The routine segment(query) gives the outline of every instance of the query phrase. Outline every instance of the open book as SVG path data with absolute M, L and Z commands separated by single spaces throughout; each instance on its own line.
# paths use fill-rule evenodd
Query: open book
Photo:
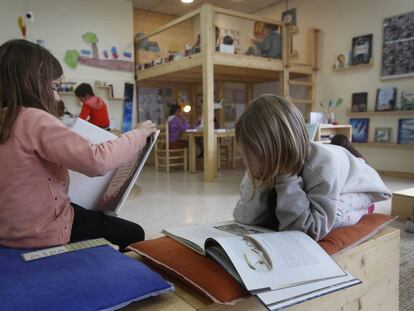
M 89 177 L 77 172 L 69 171 L 70 182 L 69 187 L 69 196 L 72 202 L 87 209 L 95 209 L 111 214 L 118 214 L 121 208 L 138 177 L 154 145 L 160 131 L 158 131 L 147 138 L 147 142 L 142 151 L 133 158 L 130 162 L 123 165 L 116 170 L 110 171 L 103 176 Z M 71 126 L 72 130 L 85 137 L 92 143 L 97 144 L 110 140 L 116 139 L 117 136 L 88 122 L 78 118 Z
M 201 254 L 209 256 L 217 262 L 247 289 L 251 294 L 258 294 L 259 299 L 270 308 L 278 308 L 278 304 L 282 303 L 287 306 L 343 288 L 360 283 L 361 282 L 350 275 L 340 267 L 334 261 L 316 242 L 303 232 L 295 231 L 274 232 L 264 228 L 244 225 L 232 222 L 222 222 L 224 223 L 183 226 L 164 229 L 163 233 Z

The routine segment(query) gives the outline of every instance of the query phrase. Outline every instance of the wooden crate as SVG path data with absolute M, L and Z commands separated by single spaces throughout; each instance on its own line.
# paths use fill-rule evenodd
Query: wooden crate
M 404 220 L 411 215 L 413 210 L 414 210 L 414 188 L 410 188 L 405 190 L 399 191 L 393 193 L 392 204 L 392 209 L 391 213 L 393 216 L 397 216 L 401 219 L 399 220 Z
M 334 258 L 339 265 L 361 280 L 363 284 L 302 303 L 286 309 L 288 311 L 355 311 L 359 310 L 370 311 L 398 311 L 399 307 L 399 241 L 400 237 L 398 229 L 387 227 L 366 242 L 338 254 Z M 144 301 L 131 304 L 124 309 L 145 311 L 149 310 L 172 311 L 200 310 L 211 311 L 245 311 L 266 310 L 266 308 L 253 297 L 243 300 L 233 306 L 215 304 L 185 284 L 167 277 L 176 287 L 175 293 L 162 295 L 158 297 L 151 298 Z M 138 258 L 134 253 L 129 255 Z

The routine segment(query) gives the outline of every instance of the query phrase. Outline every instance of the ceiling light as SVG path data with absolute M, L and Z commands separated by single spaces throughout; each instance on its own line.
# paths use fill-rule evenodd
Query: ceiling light
M 182 3 L 188 4 L 193 2 L 195 0 L 181 0 Z

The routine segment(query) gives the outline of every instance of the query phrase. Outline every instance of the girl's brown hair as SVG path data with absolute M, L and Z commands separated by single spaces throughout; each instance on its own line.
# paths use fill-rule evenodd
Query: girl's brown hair
M 291 175 L 298 174 L 302 169 L 308 153 L 308 146 L 309 142 L 303 117 L 299 110 L 285 98 L 274 95 L 263 95 L 253 101 L 242 115 L 236 124 L 236 140 L 239 145 L 250 178 L 255 188 L 255 180 L 258 180 L 266 186 L 271 187 L 277 175 Z
M 0 144 L 6 142 L 10 134 L 15 121 L 22 107 L 31 107 L 41 109 L 50 113 L 56 116 L 57 110 L 56 101 L 53 92 L 52 81 L 60 78 L 63 74 L 62 67 L 58 61 L 49 51 L 38 45 L 25 40 L 10 40 L 0 46 Z

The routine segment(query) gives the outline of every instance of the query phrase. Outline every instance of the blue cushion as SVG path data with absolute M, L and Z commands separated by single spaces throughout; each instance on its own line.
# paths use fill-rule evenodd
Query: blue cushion
M 173 290 L 172 286 L 162 279 L 160 275 L 152 271 L 139 261 L 130 258 L 108 246 L 101 246 L 67 253 L 26 262 L 22 260 L 21 253 L 28 251 L 4 248 L 0 248 L 0 309 L 7 310 L 112 310 L 126 305 L 131 302 Z

